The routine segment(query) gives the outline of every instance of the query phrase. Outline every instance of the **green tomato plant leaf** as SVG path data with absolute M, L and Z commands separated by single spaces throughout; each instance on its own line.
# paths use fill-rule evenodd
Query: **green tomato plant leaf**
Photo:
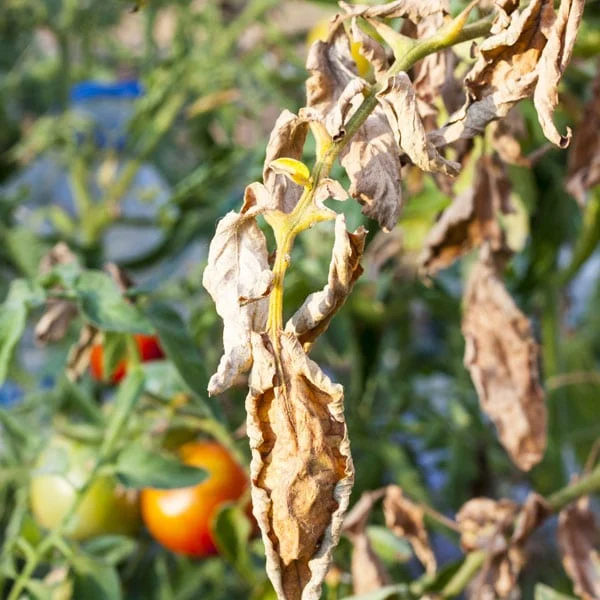
M 220 554 L 235 567 L 238 572 L 247 579 L 252 579 L 253 575 L 251 567 L 251 560 L 248 543 L 252 529 L 252 526 L 249 519 L 239 505 L 229 503 L 221 508 L 212 523 L 212 532 Z
M 207 472 L 203 469 L 184 464 L 179 460 L 166 454 L 150 450 L 145 447 L 140 443 L 136 442 L 125 447 L 118 457 L 115 467 L 117 476 L 120 482 L 127 487 L 138 489 L 148 487 L 159 489 L 173 489 L 194 486 L 202 482 L 207 476 Z
M 121 600 L 123 597 L 119 577 L 115 568 L 104 562 L 95 559 L 88 556 L 83 555 L 77 557 L 73 563 L 74 575 L 73 594 L 73 598 L 84 598 L 87 600 Z

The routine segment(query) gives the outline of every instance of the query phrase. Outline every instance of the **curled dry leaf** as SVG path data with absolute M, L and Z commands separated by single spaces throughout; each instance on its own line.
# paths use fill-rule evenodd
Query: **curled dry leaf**
M 102 332 L 92 325 L 86 323 L 82 328 L 77 342 L 71 346 L 67 359 L 66 368 L 65 372 L 68 379 L 74 382 L 78 381 L 88 367 L 93 346 L 101 342 L 102 338 Z
M 365 492 L 347 515 L 344 521 L 343 532 L 349 538 L 353 545 L 351 568 L 354 595 L 364 594 L 381 588 L 391 583 L 391 579 L 378 555 L 374 551 L 366 531 L 367 522 L 374 504 L 383 497 L 385 489 L 369 492 Z
M 381 106 L 377 106 L 341 153 L 341 162 L 347 173 L 351 182 L 350 195 L 363 205 L 362 213 L 378 222 L 384 231 L 391 231 L 396 225 L 401 213 L 403 202 L 401 183 L 401 167 L 398 147 L 392 130 Z
M 482 409 L 492 420 L 496 426 L 499 438 L 515 464 L 522 470 L 528 470 L 542 459 L 546 445 L 546 410 L 543 391 L 539 383 L 538 360 L 538 346 L 533 338 L 531 326 L 507 292 L 495 266 L 483 248 L 484 257 L 473 267 L 464 295 L 462 329 L 465 340 L 465 365 L 469 370 L 478 394 Z
M 599 550 L 600 542 L 600 528 L 589 506 L 589 497 L 584 497 L 560 511 L 558 526 L 558 541 L 562 556 L 565 570 L 573 582 L 575 593 L 584 600 L 597 600 L 600 596 L 600 554 Z
M 359 53 L 366 58 L 373 67 L 375 78 L 379 80 L 386 72 L 390 65 L 387 54 L 382 45 L 364 32 L 357 23 L 357 19 L 353 17 L 351 25 L 351 34 L 354 42 L 360 44 L 358 47 Z
M 223 338 L 224 354 L 220 361 L 217 372 L 210 378 L 208 390 L 210 394 L 222 393 L 252 366 L 252 356 L 250 336 L 251 331 L 264 331 L 268 314 L 268 301 L 266 297 L 270 290 L 273 275 L 269 268 L 266 240 L 250 210 L 245 213 L 229 212 L 219 223 L 209 248 L 208 263 L 203 275 L 203 284 L 215 302 L 217 312 L 224 321 Z M 249 209 L 248 190 L 244 208 Z
M 592 95 L 584 110 L 580 125 L 576 129 L 572 145 L 569 152 L 568 161 L 568 168 L 566 188 L 577 200 L 583 206 L 586 201 L 588 190 L 600 183 L 600 137 L 598 133 L 600 129 L 600 63 L 592 87 Z
M 392 131 L 382 109 L 378 105 L 341 153 L 340 160 L 347 172 L 351 182 L 350 195 L 364 205 L 363 213 L 377 220 L 384 229 L 391 230 L 396 224 L 401 211 L 402 200 L 400 164 L 398 148 Z M 358 78 L 343 27 L 338 27 L 332 34 L 328 42 L 317 42 L 311 47 L 306 64 L 311 76 L 307 82 L 307 106 L 326 123 L 330 133 L 337 137 L 343 134 L 343 128 L 356 106 L 363 98 L 361 92 L 367 83 Z
M 475 166 L 475 179 L 472 186 L 455 198 L 451 205 L 445 209 L 440 218 L 427 235 L 420 260 L 422 271 L 428 275 L 432 275 L 442 269 L 451 265 L 456 259 L 486 242 L 493 251 L 501 251 L 505 245 L 505 236 L 497 217 L 498 213 L 507 214 L 512 212 L 510 197 L 511 186 L 501 162 L 494 157 L 484 155 L 479 158 Z
M 350 293 L 356 281 L 363 271 L 360 261 L 364 248 L 367 231 L 362 227 L 350 234 L 346 229 L 346 224 L 344 215 L 338 215 L 335 226 L 335 238 L 328 278 L 328 282 L 324 289 L 309 295 L 303 304 L 286 325 L 286 331 L 294 333 L 306 350 L 322 332 L 327 329 L 333 316 L 341 307 Z
M 395 136 L 396 141 L 401 150 L 406 153 L 413 163 L 421 169 L 428 172 L 438 172 L 450 175 L 456 175 L 460 169 L 460 164 L 443 158 L 427 138 L 417 107 L 415 92 L 407 73 L 399 73 L 389 79 L 385 88 L 378 95 L 378 99 L 384 110 Z
M 583 14 L 585 0 L 562 0 L 545 48 L 541 55 L 538 67 L 539 78 L 535 90 L 533 100 L 538 114 L 538 118 L 546 137 L 554 144 L 559 147 L 564 148 L 568 146 L 572 135 L 571 129 L 567 128 L 566 135 L 561 135 L 556 128 L 552 119 L 554 111 L 558 103 L 558 86 L 562 76 L 571 58 L 576 37 Z
M 278 336 L 279 348 L 276 356 L 268 336 L 252 333 L 254 361 L 250 377 L 250 390 L 246 400 L 247 430 L 252 451 L 251 474 L 253 510 L 262 533 L 267 559 L 267 571 L 279 598 L 287 600 L 318 600 L 321 584 L 331 561 L 331 551 L 338 541 L 353 482 L 354 471 L 343 413 L 343 389 L 326 377 L 317 365 L 307 357 L 294 334 L 282 333 Z
M 555 13 L 552 0 L 533 0 L 520 12 L 515 10 L 508 19 L 497 19 L 491 35 L 479 45 L 477 61 L 465 79 L 468 99 L 464 108 L 452 118 L 447 126 L 430 134 L 431 139 L 436 146 L 447 144 L 462 138 L 471 138 L 481 132 L 490 121 L 504 117 L 513 106 L 522 99 L 533 96 L 541 126 L 549 140 L 563 148 L 568 144 L 570 132 L 565 136 L 559 135 L 552 121 L 558 85 L 571 56 L 577 30 L 580 24 L 584 0 L 564 0 L 561 4 L 558 17 Z
M 487 552 L 487 559 L 476 586 L 481 589 L 487 584 L 491 585 L 497 594 L 504 599 L 516 585 L 518 575 L 525 561 L 521 545 L 509 543 L 509 537 L 513 522 L 519 510 L 518 504 L 504 499 L 497 501 L 485 498 L 476 498 L 467 502 L 458 513 L 456 519 L 461 530 L 461 546 L 466 553 L 481 550 Z
M 340 2 L 340 6 L 345 10 L 347 15 L 354 17 L 373 18 L 407 18 L 415 24 L 428 17 L 437 13 L 446 11 L 447 7 L 447 0 L 396 0 L 386 4 L 372 5 L 350 4 L 346 2 Z
M 34 333 L 36 342 L 40 344 L 45 344 L 58 341 L 64 337 L 72 320 L 77 316 L 78 312 L 76 304 L 68 300 L 51 298 L 47 300 L 45 310 L 35 327 Z M 53 268 L 59 265 L 74 264 L 78 263 L 77 257 L 63 241 L 53 247 L 40 261 L 39 270 L 40 275 L 48 274 Z
M 271 133 L 267 146 L 263 174 L 264 184 L 269 193 L 271 206 L 285 213 L 291 212 L 297 203 L 303 191 L 302 186 L 291 181 L 287 177 L 270 166 L 278 158 L 289 158 L 301 161 L 302 154 L 308 131 L 309 124 L 307 120 L 299 117 L 285 109 L 277 120 Z
M 405 497 L 400 486 L 391 485 L 386 488 L 383 504 L 386 526 L 392 530 L 395 534 L 408 540 L 420 562 L 424 565 L 428 574 L 434 574 L 437 568 L 435 556 L 432 551 L 424 524 L 424 512 L 422 508 Z

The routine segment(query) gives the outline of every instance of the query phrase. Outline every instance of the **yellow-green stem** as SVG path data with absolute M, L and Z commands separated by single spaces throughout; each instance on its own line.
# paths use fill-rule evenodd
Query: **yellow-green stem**
M 364 93 L 364 100 L 345 127 L 346 132 L 343 138 L 331 144 L 325 153 L 316 164 L 311 174 L 312 185 L 310 189 L 306 189 L 292 212 L 279 218 L 276 234 L 277 249 L 273 270 L 274 278 L 270 298 L 268 324 L 267 328 L 278 355 L 279 343 L 278 334 L 283 328 L 283 291 L 285 274 L 290 262 L 289 258 L 296 235 L 318 221 L 313 201 L 315 191 L 330 172 L 333 164 L 343 149 L 373 111 L 377 105 L 377 94 L 385 88 L 387 76 L 383 80 L 369 87 Z M 464 27 L 466 16 L 464 12 L 451 23 L 429 38 L 416 42 L 402 59 L 398 59 L 390 69 L 387 75 L 392 75 L 409 69 L 419 60 L 430 54 L 464 41 L 485 35 L 489 30 L 492 21 L 485 19 Z

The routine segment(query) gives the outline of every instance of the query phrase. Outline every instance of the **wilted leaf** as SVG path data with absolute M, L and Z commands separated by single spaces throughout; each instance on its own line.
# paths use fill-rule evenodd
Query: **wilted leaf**
M 70 381 L 75 382 L 83 375 L 89 364 L 92 349 L 94 345 L 101 342 L 102 332 L 95 327 L 86 323 L 82 328 L 77 342 L 71 346 L 67 359 L 66 370 L 66 376 Z
M 350 195 L 364 205 L 362 211 L 367 216 L 376 220 L 385 231 L 391 231 L 396 225 L 402 209 L 401 168 L 398 147 L 382 107 L 377 106 L 341 153 L 341 162 L 351 180 Z
M 566 135 L 561 135 L 557 130 L 552 119 L 554 111 L 558 103 L 558 86 L 562 76 L 570 60 L 583 13 L 585 0 L 562 0 L 559 7 L 558 13 L 551 29 L 547 44 L 542 53 L 538 66 L 539 77 L 535 90 L 533 100 L 538 114 L 538 118 L 546 137 L 557 146 L 563 148 L 569 145 L 572 133 L 568 127 Z
M 533 0 L 520 12 L 515 10 L 509 19 L 497 20 L 491 35 L 482 42 L 478 49 L 478 59 L 465 80 L 468 98 L 465 107 L 451 119 L 447 126 L 430 134 L 431 139 L 436 146 L 447 144 L 462 138 L 470 138 L 482 132 L 488 122 L 505 116 L 513 105 L 522 99 L 533 96 L 543 130 L 550 141 L 562 147 L 568 144 L 568 137 L 559 136 L 551 120 L 556 98 L 557 86 L 570 58 L 583 7 L 584 0 L 563 0 L 557 17 L 551 0 Z
M 486 241 L 495 252 L 504 248 L 504 234 L 497 218 L 498 213 L 506 214 L 512 212 L 510 197 L 511 186 L 501 163 L 490 156 L 481 156 L 475 166 L 475 178 L 473 185 L 460 194 L 442 214 L 427 236 L 420 261 L 423 271 L 429 275 L 449 266 L 459 257 Z
M 359 500 L 347 515 L 344 521 L 343 531 L 353 544 L 351 568 L 354 594 L 362 594 L 379 589 L 391 583 L 391 579 L 378 555 L 374 551 L 366 531 L 367 522 L 373 505 L 384 495 L 385 490 L 379 490 L 372 492 L 364 492 Z
M 450 175 L 456 175 L 460 169 L 460 164 L 443 158 L 427 138 L 423 124 L 417 108 L 416 97 L 411 81 L 406 73 L 399 73 L 389 79 L 385 88 L 378 95 L 378 100 L 383 107 L 399 147 L 420 169 L 430 172 L 438 172 Z
M 330 322 L 334 315 L 341 307 L 350 293 L 354 284 L 363 271 L 359 263 L 364 247 L 367 231 L 362 227 L 350 234 L 346 229 L 346 223 L 344 215 L 338 215 L 335 227 L 335 240 L 329 272 L 327 284 L 324 289 L 309 295 L 303 304 L 286 325 L 286 331 L 294 333 L 304 347 L 309 347 L 316 338 L 328 328 Z
M 215 302 L 217 311 L 224 323 L 223 341 L 224 351 L 216 373 L 210 379 L 208 389 L 210 394 L 221 393 L 235 383 L 237 378 L 249 370 L 252 364 L 250 335 L 252 331 L 261 331 L 265 329 L 268 311 L 268 301 L 266 297 L 270 290 L 273 275 L 269 269 L 266 239 L 252 216 L 231 211 L 220 221 L 209 248 L 208 263 L 203 275 L 203 284 Z
M 530 534 L 534 530 L 552 513 L 551 508 L 543 497 L 533 491 L 528 496 L 525 502 L 522 506 L 518 516 L 516 520 L 514 530 L 511 538 L 513 542 L 519 543 L 523 543 Z
M 514 588 L 519 573 L 525 561 L 522 549 L 519 544 L 510 544 L 508 539 L 514 519 L 518 513 L 519 507 L 516 503 L 504 499 L 497 501 L 485 498 L 475 498 L 467 502 L 460 510 L 456 517 L 461 530 L 461 546 L 465 552 L 471 552 L 483 549 L 488 555 L 487 567 L 481 572 L 481 579 L 477 582 L 477 586 L 482 586 L 488 582 L 500 597 L 504 597 Z
M 302 160 L 302 153 L 308 130 L 309 122 L 285 109 L 277 120 L 271 133 L 267 147 L 263 173 L 264 184 L 270 196 L 270 205 L 285 213 L 291 212 L 297 203 L 303 191 L 302 186 L 292 181 L 272 166 L 275 160 L 282 158 L 294 159 L 298 161 Z
M 538 347 L 533 337 L 530 323 L 516 305 L 506 290 L 491 259 L 483 248 L 484 257 L 473 267 L 464 295 L 464 306 L 462 329 L 465 340 L 465 365 L 469 370 L 478 394 L 482 409 L 495 423 L 500 440 L 516 465 L 523 470 L 528 470 L 542 459 L 546 446 L 546 410 L 543 391 L 539 383 L 538 362 Z
M 396 0 L 391 2 L 373 6 L 372 5 L 350 4 L 346 2 L 340 2 L 340 6 L 345 10 L 348 15 L 355 17 L 360 16 L 364 18 L 407 18 L 414 23 L 418 23 L 420 20 L 447 9 L 447 0 L 431 0 L 427 1 L 419 0 Z
M 246 399 L 247 429 L 252 451 L 251 475 L 253 510 L 261 530 L 267 556 L 267 572 L 281 600 L 317 600 L 330 562 L 332 549 L 337 544 L 353 481 L 353 468 L 343 412 L 343 389 L 332 383 L 306 355 L 293 333 L 281 333 L 278 338 L 279 349 L 276 355 L 268 337 L 252 333 L 254 362 L 250 377 L 250 391 Z
M 386 524 L 396 535 L 407 538 L 417 557 L 425 567 L 428 574 L 434 574 L 437 568 L 436 560 L 430 545 L 428 536 L 424 524 L 424 513 L 422 508 L 405 497 L 400 487 L 393 485 L 387 486 L 383 504 Z
M 584 497 L 563 509 L 559 514 L 558 533 L 558 542 L 562 554 L 564 568 L 573 582 L 575 594 L 585 600 L 595 600 L 600 597 L 600 554 L 598 550 L 600 543 L 600 528 L 589 506 L 589 497 Z
M 72 320 L 78 313 L 77 305 L 73 302 L 68 300 L 51 298 L 47 300 L 45 312 L 37 323 L 34 331 L 36 342 L 43 344 L 60 340 L 64 337 Z M 64 242 L 59 242 L 40 261 L 39 272 L 42 276 L 48 273 L 56 266 L 62 264 L 78 264 L 78 259 Z
M 389 61 L 385 50 L 382 45 L 364 32 L 357 23 L 357 18 L 352 18 L 351 31 L 353 42 L 360 44 L 358 47 L 359 53 L 366 58 L 373 67 L 376 79 L 382 78 L 389 66 Z
M 310 48 L 306 62 L 306 67 L 310 74 L 309 78 L 306 83 L 307 106 L 314 109 L 324 117 L 328 114 L 343 91 L 350 82 L 357 77 L 356 65 L 351 55 L 348 39 L 343 28 L 335 24 L 331 27 L 336 27 L 329 37 L 327 41 L 317 41 Z
M 588 190 L 600 183 L 600 137 L 598 133 L 600 129 L 600 67 L 592 85 L 592 95 L 584 110 L 580 124 L 576 129 L 572 145 L 569 151 L 566 188 L 577 200 L 581 205 L 585 204 Z

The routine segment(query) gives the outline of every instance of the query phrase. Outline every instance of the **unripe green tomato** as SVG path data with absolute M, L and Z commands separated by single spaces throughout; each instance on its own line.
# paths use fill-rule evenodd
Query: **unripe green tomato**
M 39 474 L 32 477 L 30 488 L 31 508 L 36 521 L 45 528 L 53 529 L 60 524 L 72 507 L 78 490 L 82 487 L 94 464 L 94 458 L 98 449 L 63 437 L 55 437 L 41 454 L 35 470 L 49 472 L 57 470 L 55 465 L 67 458 L 68 466 L 64 474 Z M 140 527 L 139 508 L 137 494 L 118 485 L 115 479 L 109 476 L 98 476 L 87 491 L 65 533 L 69 537 L 76 540 L 82 540 L 101 535 L 113 534 L 134 535 Z

